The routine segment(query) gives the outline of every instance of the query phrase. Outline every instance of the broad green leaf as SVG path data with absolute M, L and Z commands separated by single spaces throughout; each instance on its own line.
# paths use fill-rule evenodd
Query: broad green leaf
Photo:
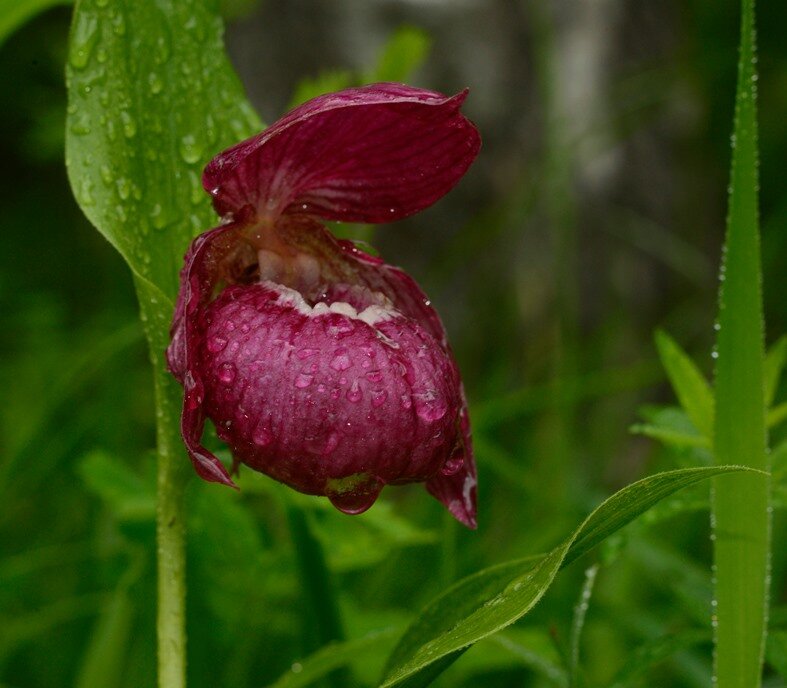
M 720 274 L 718 328 L 716 351 L 713 455 L 717 464 L 739 464 L 763 471 L 769 471 L 765 409 L 764 330 L 758 199 L 758 163 L 756 57 L 756 29 L 754 0 L 741 0 L 740 40 L 726 237 Z M 761 683 L 768 593 L 770 537 L 770 481 L 766 475 L 749 474 L 732 481 L 727 475 L 714 480 L 713 500 L 716 621 L 715 630 L 714 674 L 717 688 L 757 688 Z
M 661 361 L 663 365 L 678 399 L 697 430 L 706 437 L 711 437 L 713 430 L 713 398 L 712 391 L 707 381 L 691 359 L 669 335 L 658 329 L 655 334 L 655 340 Z
M 302 660 L 293 664 L 291 670 L 280 677 L 270 688 L 303 688 L 313 684 L 340 668 L 350 666 L 359 656 L 391 647 L 396 639 L 399 630 L 391 628 L 366 635 L 361 638 L 343 642 L 329 644 Z
M 764 366 L 765 409 L 769 408 L 773 403 L 777 391 L 780 378 L 787 360 L 787 335 L 783 335 L 776 343 L 772 345 L 765 357 Z
M 401 26 L 389 39 L 379 59 L 377 66 L 368 76 L 366 80 L 370 82 L 380 82 L 384 81 L 397 82 L 402 82 L 410 79 L 412 75 L 424 62 L 428 56 L 431 46 L 431 40 L 428 34 L 421 29 L 410 26 Z
M 66 160 L 70 183 L 81 208 L 99 231 L 117 248 L 137 276 L 157 288 L 168 299 L 174 301 L 183 254 L 193 236 L 219 223 L 200 184 L 201 169 L 217 152 L 260 129 L 260 123 L 247 101 L 225 54 L 217 1 L 196 0 L 166 3 L 149 0 L 78 0 L 74 11 L 67 68 L 68 102 L 66 144 Z
M 436 677 L 435 663 L 442 670 L 471 645 L 518 620 L 536 604 L 550 586 L 559 569 L 572 562 L 664 498 L 683 488 L 710 477 L 742 469 L 735 467 L 708 467 L 676 470 L 654 475 L 625 487 L 597 507 L 567 540 L 547 554 L 504 563 L 481 571 L 457 583 L 422 611 L 405 633 L 389 659 L 381 686 L 420 686 L 429 684 L 420 680 L 420 676 Z
M 0 0 L 0 48 L 8 37 L 28 21 L 38 14 L 54 6 L 71 4 L 72 0 Z

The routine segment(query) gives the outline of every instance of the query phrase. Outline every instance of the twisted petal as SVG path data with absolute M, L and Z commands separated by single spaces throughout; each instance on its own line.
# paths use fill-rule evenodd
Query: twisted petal
M 220 215 L 236 217 L 240 210 L 250 207 L 257 216 L 274 220 L 282 214 L 307 214 L 338 221 L 379 223 L 400 219 L 430 206 L 456 184 L 479 152 L 480 138 L 473 124 L 458 111 L 468 91 L 449 97 L 437 93 L 396 84 L 376 84 L 320 96 L 297 108 L 258 135 L 227 150 L 212 160 L 203 173 L 203 183 Z

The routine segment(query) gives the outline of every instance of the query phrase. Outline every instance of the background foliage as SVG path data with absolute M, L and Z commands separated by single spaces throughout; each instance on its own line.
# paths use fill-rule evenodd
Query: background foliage
M 308 677 L 351 658 L 354 683 L 371 685 L 412 614 L 459 578 L 489 564 L 550 550 L 609 492 L 654 471 L 710 463 L 701 376 L 673 372 L 689 365 L 676 342 L 652 331 L 662 326 L 695 356 L 702 374 L 710 372 L 718 258 L 723 234 L 738 21 L 736 3 L 711 8 L 700 1 L 660 7 L 603 3 L 572 18 L 572 3 L 480 3 L 419 5 L 336 3 L 334 11 L 306 1 L 280 4 L 228 3 L 230 54 L 265 120 L 316 92 L 380 78 L 404 80 L 445 91 L 474 88 L 466 110 L 484 132 L 485 152 L 460 189 L 424 215 L 381 230 L 343 229 L 352 236 L 370 238 L 391 262 L 402 264 L 418 278 L 447 321 L 471 400 L 481 479 L 480 531 L 464 532 L 417 488 L 392 491 L 369 514 L 349 520 L 319 500 L 294 497 L 267 480 L 245 473 L 240 494 L 189 483 L 189 678 L 191 686 L 248 686 L 305 685 Z M 0 266 L 2 430 L 0 437 L 0 682 L 8 686 L 148 686 L 154 683 L 154 496 L 152 392 L 130 276 L 122 261 L 85 221 L 70 195 L 62 163 L 65 104 L 63 77 L 69 9 L 57 7 L 35 18 L 0 46 L 4 237 Z M 440 679 L 440 685 L 570 686 L 709 685 L 710 591 L 707 485 L 700 485 L 659 506 L 603 547 L 567 568 L 528 618 L 473 648 Z M 782 290 L 787 234 L 787 198 L 779 171 L 785 157 L 787 61 L 776 27 L 785 23 L 785 10 L 774 3 L 761 7 L 760 63 L 763 255 L 767 342 L 786 329 Z M 293 547 L 292 501 L 304 511 L 306 531 L 322 545 L 349 645 L 300 661 L 323 644 L 304 590 L 310 584 Z M 782 685 L 787 662 L 787 607 L 784 547 L 774 547 L 769 685 Z M 769 359 L 773 458 L 779 507 L 784 505 L 785 391 L 777 373 L 787 349 L 783 339 Z M 784 510 L 776 508 L 773 542 L 784 542 Z M 668 390 L 667 377 L 694 380 L 694 389 Z

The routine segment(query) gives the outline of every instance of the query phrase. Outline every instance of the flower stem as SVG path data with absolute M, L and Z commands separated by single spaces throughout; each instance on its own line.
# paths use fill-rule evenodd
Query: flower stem
M 185 576 L 185 520 L 184 491 L 187 475 L 185 468 L 188 464 L 183 452 L 179 426 L 182 392 L 166 369 L 164 353 L 168 340 L 169 318 L 173 309 L 169 302 L 163 303 L 159 293 L 150 285 L 139 279 L 135 282 L 140 305 L 140 311 L 148 342 L 154 375 L 157 445 L 157 565 L 158 587 L 157 641 L 158 649 L 158 688 L 186 688 Z

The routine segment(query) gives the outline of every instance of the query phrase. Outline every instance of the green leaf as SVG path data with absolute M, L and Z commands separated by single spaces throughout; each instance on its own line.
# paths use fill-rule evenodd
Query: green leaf
M 569 670 L 571 678 L 571 686 L 577 686 L 581 675 L 580 654 L 580 644 L 586 616 L 599 567 L 597 564 L 586 569 L 584 582 L 581 590 L 580 597 L 575 607 L 572 622 L 570 640 Z
M 318 76 L 301 80 L 298 84 L 294 93 L 289 103 L 288 108 L 293 108 L 313 98 L 326 93 L 343 89 L 353 85 L 355 81 L 353 74 L 349 71 L 345 70 L 333 70 L 320 73 Z
M 422 66 L 428 56 L 431 46 L 431 40 L 428 34 L 421 29 L 410 26 L 403 26 L 398 28 L 388 41 L 379 59 L 376 67 L 365 79 L 370 82 L 388 81 L 393 82 L 401 82 L 409 80 L 414 72 Z
M 764 371 L 765 409 L 770 408 L 774 401 L 780 378 L 787 360 L 787 335 L 783 335 L 768 351 L 764 363 Z
M 769 635 L 766 647 L 766 655 L 768 662 L 779 674 L 783 679 L 787 679 L 787 631 L 772 631 Z
M 642 685 L 641 679 L 658 664 L 665 661 L 676 654 L 690 649 L 698 645 L 709 642 L 711 638 L 709 631 L 698 629 L 688 629 L 657 638 L 636 648 L 610 684 L 610 688 L 631 688 Z
M 72 0 L 0 0 L 0 47 L 10 35 L 38 14 L 54 6 L 71 4 Z
M 147 484 L 136 474 L 117 458 L 102 451 L 96 450 L 85 456 L 78 465 L 78 471 L 87 488 L 107 503 L 120 521 L 153 521 L 155 514 L 155 487 L 151 484 Z
M 270 688 L 301 688 L 311 685 L 332 673 L 337 669 L 349 666 L 360 656 L 390 647 L 396 639 L 398 630 L 392 628 L 369 634 L 361 638 L 339 643 L 331 643 L 299 662 L 295 662 L 290 670 L 279 678 Z
M 597 507 L 567 540 L 547 554 L 504 563 L 481 571 L 457 583 L 425 609 L 407 630 L 389 659 L 381 686 L 419 686 L 428 684 L 420 680 L 420 676 L 434 677 L 439 673 L 435 668 L 444 669 L 471 645 L 518 620 L 536 604 L 550 586 L 559 569 L 569 564 L 664 498 L 683 488 L 713 476 L 742 469 L 738 467 L 685 468 L 654 475 L 625 487 Z
M 630 432 L 648 437 L 659 441 L 666 444 L 678 447 L 710 447 L 710 440 L 706 437 L 696 434 L 691 434 L 673 430 L 672 429 L 649 424 L 635 424 L 629 427 Z
M 787 402 L 785 402 L 770 409 L 770 410 L 767 414 L 766 421 L 767 427 L 774 427 L 782 423 L 787 417 Z
M 706 437 L 711 437 L 713 430 L 714 403 L 712 391 L 707 381 L 692 360 L 674 340 L 665 331 L 657 330 L 655 334 L 655 340 L 661 361 L 666 371 L 672 386 L 682 406 L 698 431 Z
M 81 208 L 99 231 L 115 246 L 138 277 L 156 287 L 170 302 L 175 298 L 183 253 L 193 236 L 219 223 L 200 184 L 201 169 L 217 152 L 260 129 L 259 121 L 244 97 L 242 89 L 224 53 L 222 37 L 223 30 L 216 1 L 190 0 L 165 4 L 151 0 L 77 0 L 72 27 L 67 68 L 68 102 L 66 144 L 66 160 L 70 183 Z
M 758 199 L 758 156 L 756 86 L 756 29 L 754 0 L 741 0 L 740 41 L 726 238 L 720 275 L 718 329 L 716 348 L 714 458 L 718 465 L 735 463 L 763 471 L 769 471 L 765 409 L 764 330 Z M 768 476 L 748 474 L 735 481 L 726 476 L 714 480 L 713 502 L 716 619 L 715 632 L 714 675 L 718 688 L 757 688 L 761 681 L 766 626 L 770 549 L 770 482 Z

